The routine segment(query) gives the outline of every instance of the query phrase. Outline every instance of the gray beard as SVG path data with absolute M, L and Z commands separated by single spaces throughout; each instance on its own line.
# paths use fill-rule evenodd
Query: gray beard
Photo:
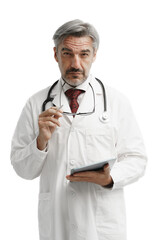
M 77 82 L 74 83 L 70 80 L 66 79 L 62 77 L 65 83 L 74 88 L 80 85 L 86 81 L 87 79 L 87 78 L 83 80 L 81 80 Z

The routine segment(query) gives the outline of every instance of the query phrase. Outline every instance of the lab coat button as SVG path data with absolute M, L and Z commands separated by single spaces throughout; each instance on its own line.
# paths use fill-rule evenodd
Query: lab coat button
M 74 199 L 76 197 L 76 193 L 73 191 L 72 190 L 71 194 Z
M 73 222 L 71 225 L 72 230 L 77 230 L 78 229 L 77 224 L 76 226 Z
M 72 165 L 74 165 L 75 161 L 76 160 L 71 160 L 70 163 Z

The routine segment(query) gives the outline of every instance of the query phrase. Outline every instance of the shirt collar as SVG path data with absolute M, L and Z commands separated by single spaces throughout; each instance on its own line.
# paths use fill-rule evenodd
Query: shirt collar
M 92 79 L 92 75 L 89 75 L 87 79 L 81 84 L 74 88 L 77 89 L 78 89 L 86 91 L 88 87 L 88 85 L 91 81 Z M 63 86 L 63 90 L 65 93 L 68 89 L 73 88 L 71 86 L 66 83 L 65 82 L 62 77 L 60 78 L 61 84 Z

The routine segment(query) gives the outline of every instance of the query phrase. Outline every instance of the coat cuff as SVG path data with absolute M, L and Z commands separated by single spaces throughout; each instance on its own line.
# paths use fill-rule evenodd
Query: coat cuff
M 33 142 L 32 142 L 30 146 L 31 148 L 31 152 L 35 153 L 40 159 L 44 159 L 46 156 L 48 152 L 48 144 L 44 150 L 39 150 L 37 147 L 37 138 L 35 138 Z

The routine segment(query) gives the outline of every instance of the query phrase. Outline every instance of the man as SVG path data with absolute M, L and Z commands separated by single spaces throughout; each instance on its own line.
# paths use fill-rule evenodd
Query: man
M 17 174 L 26 179 L 33 179 L 40 176 L 39 211 L 39 231 L 41 240 L 125 240 L 126 236 L 124 195 L 123 194 L 123 187 L 137 180 L 144 174 L 146 163 L 146 157 L 142 138 L 132 112 L 129 102 L 123 95 L 111 88 L 105 87 L 107 100 L 104 102 L 105 93 L 101 85 L 90 73 L 90 69 L 96 57 L 99 43 L 99 39 L 98 34 L 93 26 L 79 20 L 75 20 L 66 23 L 59 28 L 55 33 L 53 37 L 55 45 L 54 50 L 54 57 L 58 64 L 61 73 L 61 77 L 57 83 L 51 88 L 47 88 L 39 92 L 30 98 L 26 104 L 19 119 L 12 143 L 11 161 Z M 70 175 L 72 169 L 114 158 L 116 158 L 116 162 L 110 171 L 108 163 L 101 170 L 81 172 Z M 107 118 L 103 116 L 104 111 L 107 112 Z M 50 96 L 47 98 L 48 90 Z M 41 110 L 43 104 L 43 113 Z

